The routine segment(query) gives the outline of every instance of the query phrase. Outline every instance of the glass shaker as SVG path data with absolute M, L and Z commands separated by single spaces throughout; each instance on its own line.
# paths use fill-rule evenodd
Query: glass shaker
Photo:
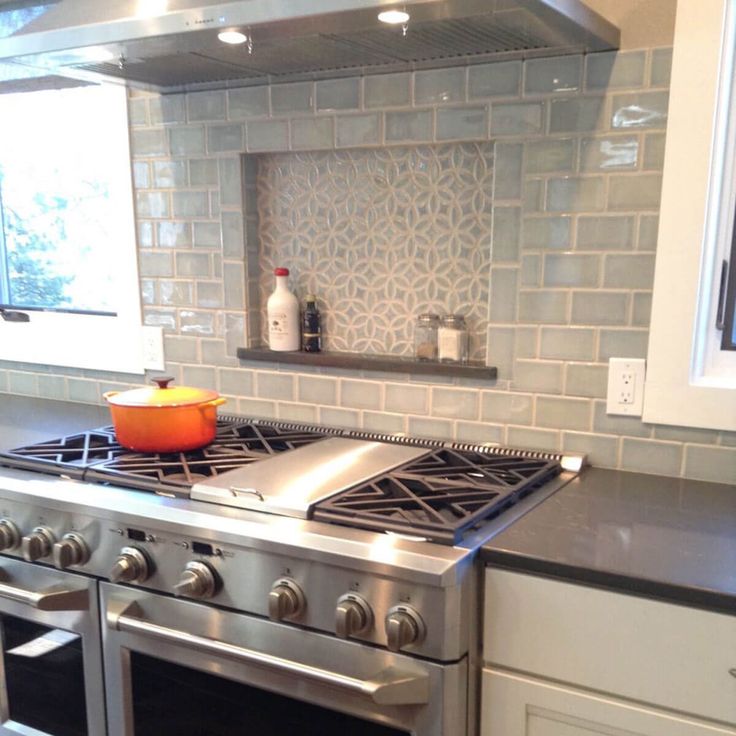
M 441 362 L 456 363 L 466 363 L 468 359 L 468 334 L 464 316 L 459 314 L 443 316 L 438 332 L 438 346 L 439 358 Z
M 437 314 L 429 313 L 423 313 L 418 316 L 415 328 L 414 340 L 415 356 L 418 360 L 422 360 L 433 361 L 437 360 L 438 350 L 438 330 L 440 322 L 440 318 Z

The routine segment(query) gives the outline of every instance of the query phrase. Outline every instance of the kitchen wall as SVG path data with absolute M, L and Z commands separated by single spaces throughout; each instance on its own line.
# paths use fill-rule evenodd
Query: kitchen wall
M 170 96 L 136 95 L 131 99 L 131 125 L 139 227 L 141 288 L 146 323 L 164 326 L 168 369 L 183 383 L 216 388 L 229 398 L 228 412 L 473 442 L 495 442 L 522 447 L 588 452 L 592 464 L 646 472 L 736 482 L 736 433 L 648 425 L 635 418 L 605 415 L 606 362 L 610 356 L 645 357 L 646 352 L 667 108 L 670 50 L 662 47 L 621 52 L 504 62 L 471 67 Z M 298 157 L 297 151 L 383 150 L 387 146 L 413 147 L 490 141 L 493 146 L 492 230 L 478 240 L 491 254 L 487 302 L 486 356 L 500 370 L 497 383 L 431 379 L 418 376 L 285 367 L 239 362 L 234 353 L 256 329 L 259 269 L 258 166 L 274 165 L 274 156 Z M 0 363 L 0 390 L 97 404 L 103 391 L 130 385 L 130 376 Z

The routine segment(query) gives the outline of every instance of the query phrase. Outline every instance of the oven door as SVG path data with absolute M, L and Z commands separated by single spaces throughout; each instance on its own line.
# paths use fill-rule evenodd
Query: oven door
M 203 736 L 272 736 L 279 733 L 307 736 L 448 736 L 466 733 L 467 661 L 445 665 L 422 661 L 362 644 L 200 604 L 102 583 L 103 633 L 110 736 Z
M 96 582 L 89 578 L 2 557 L 0 561 L 0 643 L 2 654 L 0 661 L 0 733 L 29 736 L 98 736 L 105 733 L 105 719 Z

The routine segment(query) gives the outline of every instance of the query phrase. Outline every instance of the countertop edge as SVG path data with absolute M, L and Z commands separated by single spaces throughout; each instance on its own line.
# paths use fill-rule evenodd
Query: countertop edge
M 480 548 L 480 558 L 486 566 L 541 575 L 565 582 L 578 583 L 628 595 L 652 598 L 660 601 L 688 606 L 732 615 L 736 614 L 736 597 L 716 590 L 671 584 L 647 578 L 580 566 L 576 566 L 501 549 Z

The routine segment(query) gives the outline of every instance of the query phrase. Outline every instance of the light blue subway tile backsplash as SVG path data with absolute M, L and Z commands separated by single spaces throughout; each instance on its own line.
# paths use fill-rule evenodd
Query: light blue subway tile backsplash
M 491 108 L 491 136 L 498 136 L 509 135 L 516 136 L 521 136 L 540 133 L 543 129 L 545 108 L 543 102 L 532 102 L 528 103 L 494 103 Z
M 577 146 L 577 141 L 573 138 L 555 138 L 530 141 L 525 144 L 525 167 L 527 173 L 535 174 L 572 171 L 575 163 L 575 153 Z
M 454 67 L 446 69 L 420 71 L 416 72 L 414 82 L 414 104 L 421 105 L 431 103 L 452 103 L 465 101 L 466 92 L 465 87 L 466 67 Z
M 432 139 L 432 111 L 428 110 L 421 111 L 389 112 L 385 114 L 385 136 L 386 142 L 424 142 Z
M 318 111 L 356 110 L 360 107 L 361 87 L 362 80 L 358 76 L 329 80 L 321 80 L 316 83 L 316 106 Z
M 588 132 L 603 129 L 608 124 L 605 117 L 606 105 L 606 98 L 602 96 L 583 96 L 571 98 L 552 100 L 550 104 L 550 119 L 549 128 L 551 133 Z
M 188 156 L 201 154 L 205 154 L 205 129 L 203 125 L 194 125 L 190 126 L 172 127 L 168 129 L 169 143 L 171 154 L 175 156 Z
M 214 387 L 229 398 L 228 413 L 479 443 L 586 452 L 592 464 L 733 482 L 736 433 L 652 426 L 638 418 L 606 415 L 607 358 L 646 356 L 665 139 L 671 48 L 571 55 L 350 76 L 172 95 L 135 94 L 130 105 L 144 323 L 165 328 L 166 366 L 180 382 Z M 419 311 L 463 312 L 470 327 L 473 359 L 499 368 L 495 382 L 364 371 L 287 367 L 238 361 L 237 348 L 258 343 L 274 265 L 288 265 L 299 298 L 314 289 L 322 309 L 325 348 L 408 355 L 413 351 L 413 323 Z M 0 390 L 95 402 L 112 377 L 92 371 L 74 373 L 49 367 L 27 371 L 0 366 Z
M 366 108 L 387 108 L 410 105 L 411 101 L 411 74 L 403 73 L 373 75 L 364 77 L 364 103 Z
M 578 250 L 611 250 L 615 251 L 630 250 L 634 248 L 636 233 L 636 217 L 629 215 L 603 215 L 601 216 L 580 216 L 577 221 L 577 239 L 576 246 Z
M 627 130 L 645 128 L 663 128 L 666 124 L 669 99 L 669 92 L 645 92 L 613 96 L 611 127 L 615 129 Z
M 571 93 L 576 92 L 580 89 L 582 80 L 582 57 L 578 55 L 539 59 L 530 59 L 525 63 L 524 94 L 529 95 L 556 93 Z
M 439 108 L 436 113 L 436 140 L 481 140 L 487 138 L 487 108 L 475 106 L 454 108 Z
M 581 171 L 604 171 L 636 169 L 639 159 L 639 139 L 632 136 L 610 136 L 597 138 L 585 138 L 581 141 L 580 164 Z
M 626 293 L 611 291 L 577 291 L 572 294 L 572 323 L 582 325 L 627 325 L 630 296 Z
M 522 73 L 522 63 L 517 60 L 497 63 L 476 65 L 469 68 L 468 75 L 469 95 L 470 99 L 502 96 L 511 97 L 518 95 Z
M 279 84 L 271 86 L 271 108 L 274 115 L 309 112 L 314 108 L 314 84 L 311 82 L 298 82 L 296 83 Z
M 569 292 L 558 290 L 522 290 L 519 295 L 519 321 L 523 323 L 542 323 L 553 324 L 566 323 L 569 301 Z
M 583 255 L 567 253 L 563 254 L 546 254 L 544 260 L 544 271 L 543 286 L 552 288 L 567 287 L 585 287 L 592 288 L 598 286 L 601 268 L 600 257 L 596 255 Z
M 190 122 L 199 121 L 217 121 L 226 119 L 226 93 L 223 91 L 205 91 L 203 92 L 194 92 L 187 96 L 187 102 L 188 118 Z
M 571 244 L 571 227 L 572 219 L 568 216 L 562 215 L 557 216 L 531 217 L 524 218 L 522 232 L 522 247 L 530 249 L 568 249 Z
M 288 150 L 289 142 L 289 135 L 288 122 L 284 120 L 266 121 L 258 121 L 254 120 L 247 123 L 246 136 L 247 134 L 247 147 L 250 152 L 279 151 Z
M 652 53 L 650 80 L 650 84 L 654 87 L 665 87 L 669 85 L 671 72 L 672 58 L 672 47 L 655 49 Z
M 338 147 L 355 147 L 375 145 L 380 142 L 381 132 L 380 115 L 376 113 L 371 114 L 349 115 L 341 115 L 336 118 L 337 130 L 336 134 Z
M 522 143 L 508 141 L 502 142 L 495 142 L 494 151 L 494 163 L 495 173 L 493 185 L 493 192 L 494 200 L 518 199 L 522 196 L 523 187 L 522 168 L 523 164 L 524 148 Z
M 333 119 L 329 117 L 309 119 L 293 119 L 291 125 L 291 140 L 293 150 L 332 149 L 334 146 L 334 128 Z
M 601 177 L 566 177 L 550 179 L 547 186 L 547 210 L 552 211 L 587 212 L 602 210 L 605 205 L 605 180 Z
M 269 87 L 265 86 L 256 86 L 230 90 L 228 92 L 228 103 L 229 119 L 234 120 L 243 120 L 250 117 L 267 116 L 269 113 Z
M 600 90 L 620 88 L 632 88 L 641 87 L 644 83 L 647 53 L 643 51 L 632 51 L 630 52 L 607 52 L 587 55 L 586 60 L 585 87 L 591 90 Z
M 225 124 L 221 125 L 210 125 L 207 129 L 207 148 L 209 153 L 219 153 L 229 151 L 242 151 L 244 147 L 244 130 L 242 125 L 238 124 Z

